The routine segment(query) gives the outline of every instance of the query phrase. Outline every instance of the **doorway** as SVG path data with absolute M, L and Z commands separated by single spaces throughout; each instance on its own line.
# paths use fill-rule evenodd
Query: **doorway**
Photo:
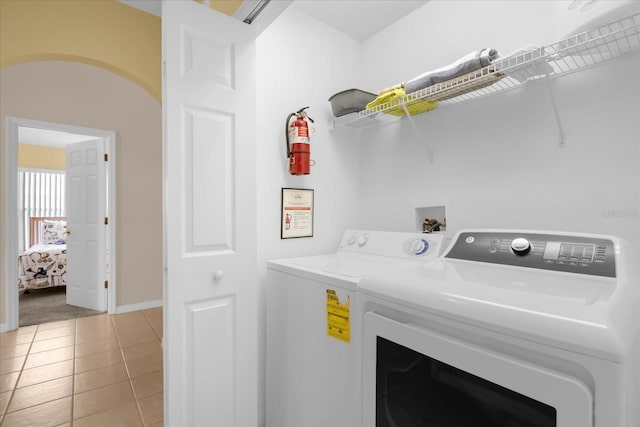
M 116 169 L 115 160 L 115 132 L 106 130 L 81 127 L 63 124 L 11 117 L 7 117 L 7 150 L 6 155 L 7 177 L 7 238 L 5 242 L 6 266 L 6 281 L 7 285 L 6 296 L 7 330 L 17 329 L 19 322 L 18 287 L 14 285 L 18 276 L 18 266 L 15 261 L 18 257 L 19 242 L 18 235 L 19 231 L 18 220 L 18 151 L 21 130 L 39 130 L 74 135 L 80 135 L 84 138 L 91 139 L 100 139 L 104 141 L 106 168 L 106 176 L 104 180 L 105 191 L 108 195 L 105 199 L 107 215 L 104 222 L 108 222 L 104 244 L 104 274 L 106 303 L 106 312 L 115 313 L 116 303 L 115 262 L 116 257 L 115 250 L 116 229 L 115 212 L 115 173 Z

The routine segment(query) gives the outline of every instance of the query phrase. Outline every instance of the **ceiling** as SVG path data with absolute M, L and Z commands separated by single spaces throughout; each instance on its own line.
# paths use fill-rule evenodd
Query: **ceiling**
M 346 34 L 359 41 L 363 41 L 425 4 L 430 0 L 295 0 L 292 7 L 315 18 L 333 28 Z M 118 0 L 124 3 L 161 17 L 161 0 Z
M 19 143 L 51 147 L 56 148 L 64 148 L 67 144 L 95 139 L 95 137 L 84 135 L 74 134 L 56 131 L 32 128 L 20 127 L 18 139 Z
M 302 0 L 294 1 L 293 7 L 315 18 L 333 28 L 346 34 L 359 41 L 364 41 L 425 4 L 430 0 Z

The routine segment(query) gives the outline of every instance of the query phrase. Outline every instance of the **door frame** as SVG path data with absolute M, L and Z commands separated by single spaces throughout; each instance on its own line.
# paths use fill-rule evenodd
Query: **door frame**
M 107 166 L 107 214 L 109 221 L 106 243 L 107 247 L 106 256 L 107 267 L 106 274 L 109 285 L 107 291 L 107 313 L 112 314 L 116 313 L 116 258 L 116 132 L 112 131 L 16 117 L 6 116 L 6 150 L 5 154 L 6 180 L 6 191 L 7 197 L 5 217 L 5 225 L 6 237 L 4 250 L 6 267 L 5 276 L 5 295 L 6 331 L 18 329 L 19 323 L 18 290 L 15 284 L 18 273 L 17 263 L 18 253 L 18 226 L 17 203 L 18 167 L 18 136 L 20 127 L 26 127 L 85 135 L 98 138 L 104 138 L 106 142 L 105 149 L 109 160 Z

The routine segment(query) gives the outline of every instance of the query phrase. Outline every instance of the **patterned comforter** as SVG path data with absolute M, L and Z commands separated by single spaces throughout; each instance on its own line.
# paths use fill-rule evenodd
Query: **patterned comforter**
M 66 286 L 66 269 L 67 257 L 66 244 L 59 245 L 51 244 L 46 245 L 35 245 L 19 255 L 19 277 L 18 284 L 19 290 L 35 289 L 60 286 Z

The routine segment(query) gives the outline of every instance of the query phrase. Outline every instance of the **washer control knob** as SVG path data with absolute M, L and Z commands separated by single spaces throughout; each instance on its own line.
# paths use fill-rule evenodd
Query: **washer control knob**
M 357 239 L 355 235 L 354 235 L 350 237 L 347 242 L 348 245 L 352 245 L 356 242 L 356 238 Z
M 357 239 L 357 242 L 358 246 L 362 247 L 363 246 L 368 242 L 368 237 L 370 237 L 366 234 L 361 236 Z
M 411 243 L 410 248 L 410 252 L 415 255 L 422 255 L 428 250 L 429 246 L 427 241 L 423 239 L 416 239 Z
M 531 245 L 529 241 L 527 239 L 523 238 L 517 238 L 512 241 L 511 246 L 511 247 L 513 251 L 516 255 L 524 255 L 528 253 L 531 249 Z

